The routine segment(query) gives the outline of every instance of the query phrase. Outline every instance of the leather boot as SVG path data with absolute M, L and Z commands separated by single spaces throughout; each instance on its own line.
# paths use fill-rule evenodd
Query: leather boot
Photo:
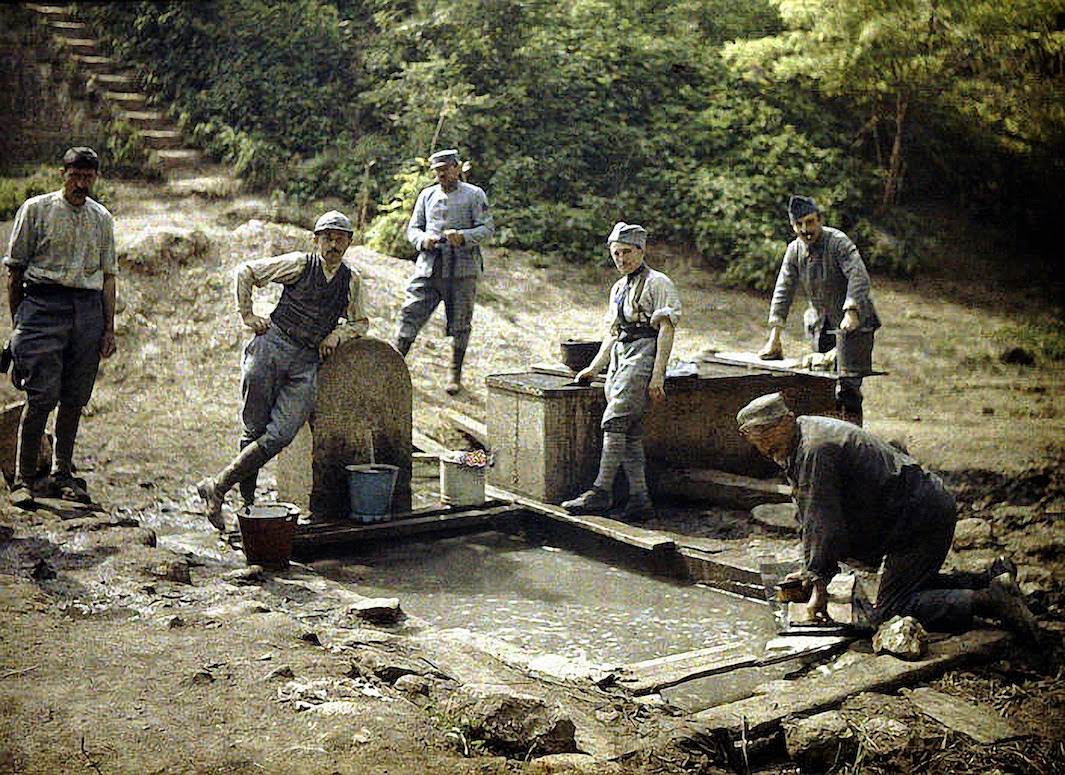
M 252 475 L 240 481 L 238 486 L 244 506 L 249 507 L 254 505 L 255 501 L 255 495 L 257 486 L 258 470 Z
M 397 336 L 393 343 L 394 348 L 403 356 L 406 357 L 414 341 L 415 340 Z
M 648 493 L 645 491 L 640 493 L 630 494 L 625 506 L 621 515 L 622 520 L 629 523 L 638 522 L 642 522 L 653 517 L 654 513 L 653 503 Z
M 456 395 L 462 388 L 461 381 L 462 369 L 465 353 L 465 349 L 453 349 L 452 356 L 452 362 L 449 381 L 444 390 L 450 395 Z
M 247 446 L 215 477 L 208 477 L 197 483 L 197 491 L 205 503 L 205 514 L 212 526 L 221 532 L 226 528 L 221 511 L 225 496 L 236 483 L 246 479 L 259 470 L 269 459 L 267 455 L 257 443 L 253 442 Z
M 610 509 L 612 505 L 611 493 L 593 486 L 590 490 L 583 493 L 574 499 L 566 501 L 560 504 L 563 509 L 572 514 L 600 514 Z

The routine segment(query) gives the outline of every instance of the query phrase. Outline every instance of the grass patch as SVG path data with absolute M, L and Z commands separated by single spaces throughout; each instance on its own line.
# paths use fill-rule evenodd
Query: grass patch
M 57 190 L 63 185 L 55 165 L 43 165 L 24 176 L 16 177 L 0 177 L 0 220 L 9 220 L 13 219 L 19 207 L 31 197 Z M 106 206 L 113 198 L 114 191 L 112 186 L 100 178 L 94 186 L 92 198 Z
M 1058 362 L 1065 361 L 1065 320 L 1048 320 L 1028 321 L 1008 326 L 995 332 L 993 338 L 996 343 L 1006 346 L 1021 347 L 1033 354 L 1038 361 Z

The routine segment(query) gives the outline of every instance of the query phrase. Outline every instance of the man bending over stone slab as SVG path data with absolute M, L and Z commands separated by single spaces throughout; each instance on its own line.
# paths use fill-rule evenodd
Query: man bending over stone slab
M 342 259 L 353 238 L 350 219 L 336 210 L 321 215 L 314 227 L 314 253 L 296 252 L 244 262 L 237 268 L 235 285 L 238 310 L 245 325 L 255 333 L 245 348 L 241 367 L 242 422 L 241 451 L 219 474 L 200 480 L 196 488 L 206 504 L 206 517 L 217 530 L 225 530 L 221 509 L 226 493 L 238 482 L 245 505 L 253 504 L 259 469 L 293 440 L 314 409 L 318 367 L 343 341 L 363 335 L 368 329 L 368 319 L 363 309 L 359 274 L 353 265 Z M 264 286 L 273 281 L 284 287 L 279 301 L 269 317 L 261 317 L 253 313 L 252 288 Z
M 875 568 L 884 563 L 875 608 L 867 613 L 874 627 L 896 615 L 913 616 L 931 631 L 961 631 L 971 627 L 974 616 L 995 619 L 1033 639 L 1037 625 L 1015 582 L 1016 568 L 1010 560 L 1000 557 L 983 573 L 939 573 L 952 544 L 956 521 L 956 503 L 938 476 L 922 469 L 914 459 L 854 424 L 820 416 L 794 416 L 779 392 L 755 399 L 736 414 L 740 433 L 764 455 L 778 464 L 787 475 L 797 507 L 803 547 L 802 569 L 798 575 L 811 595 L 808 605 L 810 620 L 827 619 L 827 587 L 843 560 L 858 567 Z
M 630 491 L 622 517 L 628 520 L 643 520 L 651 514 L 652 506 L 645 479 L 645 458 L 642 440 L 642 421 L 649 400 L 659 401 L 664 398 L 664 377 L 673 344 L 675 327 L 681 312 L 680 298 L 671 280 L 645 263 L 646 231 L 639 225 L 617 222 L 606 242 L 618 272 L 624 276 L 614 284 L 609 297 L 607 320 L 611 327 L 592 363 L 574 376 L 577 382 L 591 381 L 609 361 L 605 390 L 607 405 L 602 420 L 603 444 L 598 475 L 592 488 L 574 499 L 560 504 L 570 513 L 601 513 L 611 507 L 613 484 L 618 468 L 624 468 Z

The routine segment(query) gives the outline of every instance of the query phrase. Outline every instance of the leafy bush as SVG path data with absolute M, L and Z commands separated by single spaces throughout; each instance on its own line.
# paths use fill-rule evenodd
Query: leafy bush
M 412 259 L 416 256 L 416 252 L 406 237 L 406 229 L 419 193 L 429 182 L 426 173 L 428 165 L 427 159 L 419 158 L 394 176 L 397 184 L 396 192 L 389 202 L 378 207 L 378 215 L 372 222 L 366 234 L 366 244 L 376 251 L 401 258 Z
M 159 180 L 163 177 L 161 169 L 151 150 L 145 143 L 143 137 L 127 123 L 122 121 L 111 122 L 107 136 L 107 144 L 106 171 L 118 178 L 132 177 L 150 180 Z

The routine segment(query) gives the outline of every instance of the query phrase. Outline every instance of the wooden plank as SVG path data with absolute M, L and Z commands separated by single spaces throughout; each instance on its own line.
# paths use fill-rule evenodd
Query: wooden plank
M 1026 735 L 993 710 L 976 705 L 926 687 L 903 692 L 916 709 L 948 728 L 965 735 L 984 745 L 992 744 Z
M 445 453 L 449 451 L 444 445 L 440 443 L 416 429 L 412 428 L 412 445 L 423 452 L 438 455 Z
M 485 449 L 489 449 L 487 429 L 486 424 L 480 421 L 462 414 L 453 410 L 445 409 L 443 413 L 453 427 L 472 438 Z
M 676 496 L 709 501 L 720 504 L 748 509 L 763 503 L 783 503 L 791 499 L 791 488 L 787 485 L 771 480 L 760 479 L 709 469 L 673 469 L 664 471 L 658 477 L 656 489 Z
M 873 655 L 826 676 L 816 675 L 793 682 L 793 690 L 786 694 L 760 695 L 700 711 L 689 718 L 689 728 L 681 734 L 696 739 L 738 739 L 745 726 L 748 737 L 764 737 L 781 731 L 781 721 L 790 716 L 806 716 L 836 707 L 849 697 L 863 692 L 892 690 L 904 685 L 924 681 L 947 670 L 969 662 L 989 659 L 1009 641 L 1009 634 L 996 630 L 977 630 L 931 644 L 928 655 L 924 660 L 909 662 L 887 655 Z
M 776 640 L 790 642 L 786 648 L 769 651 L 762 655 L 755 655 L 741 646 L 721 646 L 677 654 L 619 667 L 614 676 L 617 684 L 628 692 L 638 696 L 652 693 L 693 680 L 730 672 L 739 669 L 767 666 L 800 658 L 819 656 L 842 648 L 855 638 L 849 637 L 828 638 L 793 638 Z
M 353 524 L 346 526 L 335 523 L 315 527 L 312 531 L 301 525 L 293 539 L 293 553 L 305 555 L 314 549 L 375 541 L 391 541 L 440 533 L 458 533 L 480 528 L 488 529 L 496 520 L 522 512 L 522 508 L 511 504 L 445 513 L 370 524 Z
M 720 351 L 710 354 L 706 354 L 702 357 L 708 361 L 790 373 L 811 376 L 835 379 L 839 376 L 835 371 L 804 369 L 800 367 L 801 359 L 789 358 L 769 361 L 761 360 L 756 353 L 733 351 Z M 885 371 L 872 370 L 860 376 L 882 376 L 889 373 Z
M 547 504 L 488 485 L 485 492 L 492 497 L 518 504 L 546 518 L 653 553 L 674 552 L 677 545 L 674 540 L 657 531 L 641 528 L 603 516 L 591 515 L 571 515 L 560 507 L 551 504 Z

